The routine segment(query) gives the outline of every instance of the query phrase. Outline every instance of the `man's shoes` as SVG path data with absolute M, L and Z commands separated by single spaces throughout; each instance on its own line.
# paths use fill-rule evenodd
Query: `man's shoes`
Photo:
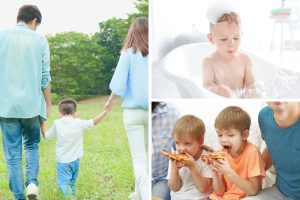
M 35 184 L 31 183 L 27 186 L 27 196 L 29 200 L 37 200 L 38 194 L 38 188 Z

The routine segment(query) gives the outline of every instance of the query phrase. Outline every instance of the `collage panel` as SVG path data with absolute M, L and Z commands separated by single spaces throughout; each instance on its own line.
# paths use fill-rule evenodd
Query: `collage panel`
M 152 97 L 157 99 L 164 98 L 217 98 L 221 97 L 232 98 L 253 98 L 292 99 L 300 97 L 300 72 L 298 67 L 300 52 L 300 2 L 296 0 L 277 1 L 267 0 L 262 2 L 258 0 L 250 1 L 224 0 L 208 1 L 188 0 L 170 0 L 158 1 L 152 0 L 151 33 L 152 44 L 151 59 L 152 81 Z
M 281 102 L 258 100 L 232 100 L 226 101 L 212 100 L 208 101 L 200 100 L 189 101 L 185 100 L 171 100 L 167 101 L 152 101 L 152 145 L 151 149 L 152 171 L 152 200 L 183 199 L 238 199 L 261 200 L 270 199 L 275 200 L 300 199 L 300 150 L 299 146 L 300 114 L 300 101 L 294 101 Z
M 148 104 L 149 100 L 148 91 L 149 27 L 148 22 L 148 0 L 104 0 L 68 1 L 20 0 L 16 1 L 2 0 L 0 8 L 0 151 L 0 200 L 61 200 L 65 199 L 80 200 L 150 199 L 148 143 Z
M 299 146 L 295 140 L 299 141 L 300 109 L 300 71 L 298 67 L 300 52 L 300 4 L 299 0 L 259 1 L 216 0 L 212 1 L 185 0 L 170 0 L 158 1 L 152 0 L 150 6 L 150 24 L 151 58 L 150 62 L 151 78 L 150 86 L 151 90 L 151 195 L 152 200 L 187 199 L 238 199 L 261 200 L 267 199 L 282 200 L 300 199 L 300 173 Z

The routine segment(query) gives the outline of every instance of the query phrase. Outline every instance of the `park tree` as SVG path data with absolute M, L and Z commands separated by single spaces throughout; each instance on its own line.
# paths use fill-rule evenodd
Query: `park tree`
M 60 96 L 76 95 L 89 94 L 100 94 L 95 88 L 99 88 L 100 80 L 100 73 L 102 65 L 101 60 L 101 46 L 97 45 L 95 38 L 85 34 L 73 32 L 69 32 L 65 33 L 59 33 L 53 36 L 48 37 L 51 55 L 51 64 L 52 86 L 52 91 Z
M 143 16 L 144 17 L 148 17 L 148 0 L 136 0 L 135 4 L 137 11 L 136 13 L 128 14 L 128 18 L 124 19 L 119 18 L 115 18 L 115 17 L 99 23 L 100 31 L 94 35 L 98 39 L 98 43 L 106 53 L 104 54 L 106 55 L 101 61 L 103 65 L 101 71 L 103 79 L 103 84 L 108 86 L 118 62 L 120 56 L 120 52 L 123 46 L 130 25 L 135 18 Z M 109 95 L 110 91 L 107 86 L 104 93 Z M 106 54 L 108 51 L 109 55 Z

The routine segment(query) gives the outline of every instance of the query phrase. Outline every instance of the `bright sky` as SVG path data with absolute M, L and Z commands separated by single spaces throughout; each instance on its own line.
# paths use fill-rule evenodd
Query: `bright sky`
M 99 31 L 98 23 L 113 17 L 124 18 L 130 13 L 136 12 L 134 0 L 0 0 L 0 29 L 10 28 L 16 24 L 16 18 L 19 7 L 25 4 L 33 4 L 38 6 L 42 14 L 42 22 L 37 31 L 43 34 L 54 34 L 58 32 L 75 31 L 90 34 Z

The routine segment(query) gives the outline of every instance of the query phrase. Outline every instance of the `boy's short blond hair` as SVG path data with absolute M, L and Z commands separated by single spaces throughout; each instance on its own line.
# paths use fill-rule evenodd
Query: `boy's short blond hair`
M 215 120 L 215 128 L 223 130 L 236 129 L 240 131 L 241 133 L 245 130 L 248 129 L 249 131 L 251 123 L 251 119 L 248 113 L 241 108 L 236 106 L 229 106 L 222 110 L 218 115 Z
M 193 115 L 185 115 L 178 119 L 175 124 L 173 129 L 173 133 L 172 134 L 173 138 L 176 138 L 180 139 L 182 137 L 189 136 L 198 139 L 203 139 L 205 132 L 205 126 L 202 120 L 199 118 Z

